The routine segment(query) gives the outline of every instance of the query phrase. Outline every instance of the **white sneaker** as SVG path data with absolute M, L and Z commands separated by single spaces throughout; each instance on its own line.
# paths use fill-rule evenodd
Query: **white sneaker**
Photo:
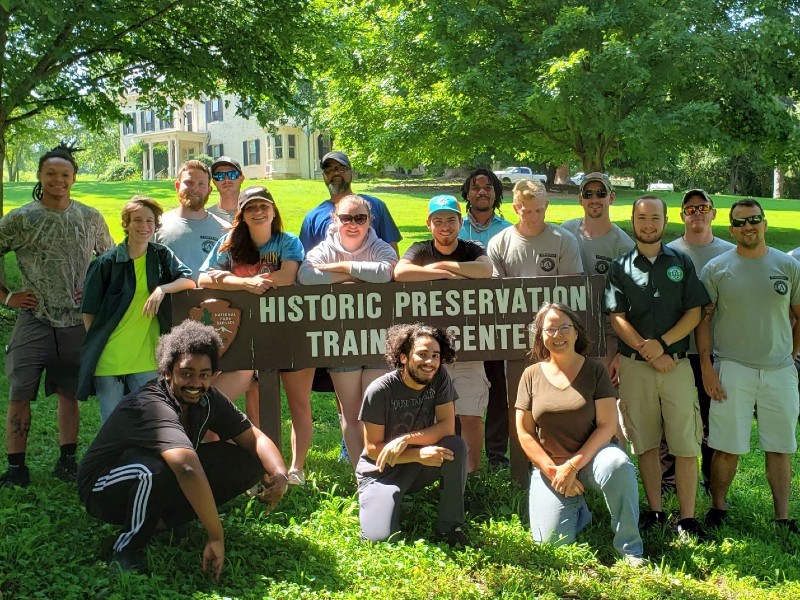
M 305 475 L 303 470 L 296 469 L 292 469 L 288 471 L 287 478 L 289 486 L 290 485 L 304 486 L 306 481 Z
M 645 567 L 650 563 L 647 559 L 641 556 L 629 555 L 625 555 L 622 560 L 628 565 L 634 568 L 641 568 Z

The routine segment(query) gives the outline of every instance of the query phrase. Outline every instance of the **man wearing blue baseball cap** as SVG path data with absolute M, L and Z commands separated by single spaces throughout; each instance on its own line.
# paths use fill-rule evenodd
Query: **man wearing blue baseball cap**
M 492 265 L 483 246 L 477 242 L 464 240 L 458 238 L 462 225 L 461 207 L 455 197 L 448 195 L 440 195 L 431 199 L 428 206 L 427 226 L 433 239 L 412 244 L 395 267 L 394 275 L 395 281 L 426 281 L 444 279 L 489 279 L 492 274 Z M 469 361 L 452 363 L 446 366 L 459 396 L 455 404 L 457 417 L 460 424 L 460 434 L 469 447 L 468 472 L 479 469 L 483 439 L 483 416 L 488 404 L 489 388 L 482 361 Z

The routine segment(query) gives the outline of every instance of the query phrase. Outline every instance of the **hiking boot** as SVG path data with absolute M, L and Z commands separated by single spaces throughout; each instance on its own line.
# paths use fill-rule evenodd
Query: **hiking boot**
M 799 528 L 796 519 L 777 519 L 773 521 L 774 525 L 790 533 L 800 534 L 800 526 Z
M 642 514 L 639 521 L 639 529 L 643 532 L 651 530 L 658 527 L 664 527 L 667 523 L 667 517 L 665 512 L 651 510 Z
M 469 540 L 462 530 L 461 526 L 456 526 L 445 532 L 437 532 L 434 537 L 434 540 L 438 542 L 443 542 L 452 547 L 463 547 L 472 546 Z
M 299 469 L 289 469 L 287 476 L 287 481 L 288 485 L 304 486 L 306 482 L 304 471 Z
M 678 521 L 677 528 L 677 532 L 680 537 L 692 536 L 700 540 L 708 540 L 708 535 L 696 518 L 685 518 Z
M 76 482 L 78 467 L 74 456 L 61 456 L 58 460 L 55 465 L 53 472 L 53 475 L 57 478 L 65 482 L 72 483 Z
M 18 466 L 9 465 L 8 470 L 0 478 L 0 488 L 9 487 L 18 487 L 22 488 L 27 487 L 30 483 L 30 475 L 28 467 L 24 465 Z
M 703 522 L 707 528 L 715 529 L 723 525 L 727 517 L 727 510 L 715 508 L 711 507 L 708 511 Z

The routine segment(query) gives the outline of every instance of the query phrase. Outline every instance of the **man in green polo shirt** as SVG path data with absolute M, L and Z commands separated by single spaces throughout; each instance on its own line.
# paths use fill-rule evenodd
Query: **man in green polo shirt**
M 639 469 L 650 509 L 642 518 L 641 525 L 644 530 L 667 522 L 662 507 L 659 451 L 662 435 L 666 438 L 670 451 L 676 458 L 676 485 L 680 507 L 679 534 L 704 535 L 704 531 L 694 517 L 702 425 L 692 369 L 686 354 L 689 348 L 689 334 L 700 321 L 701 307 L 708 303 L 708 295 L 698 278 L 691 259 L 685 254 L 663 245 L 661 240 L 667 219 L 665 202 L 655 196 L 643 196 L 634 203 L 632 219 L 636 247 L 611 263 L 605 293 L 605 309 L 619 338 L 620 366 L 620 405 L 627 436 L 638 459 Z

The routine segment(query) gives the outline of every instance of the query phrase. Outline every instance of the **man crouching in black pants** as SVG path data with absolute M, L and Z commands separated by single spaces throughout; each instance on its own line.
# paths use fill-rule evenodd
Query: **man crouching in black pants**
M 224 565 L 224 535 L 216 505 L 220 505 L 262 481 L 265 487 L 257 497 L 273 507 L 285 493 L 287 482 L 286 466 L 276 445 L 249 421 L 224 395 L 211 386 L 217 372 L 221 339 L 211 327 L 187 320 L 160 339 L 156 353 L 160 376 L 123 400 L 102 427 L 80 465 L 78 472 L 78 493 L 89 514 L 105 522 L 122 525 L 122 531 L 114 544 L 112 560 L 124 570 L 140 572 L 146 569 L 144 548 L 157 528 L 169 528 L 187 523 L 197 515 L 209 536 L 202 555 L 202 567 L 218 580 Z M 200 444 L 207 430 L 215 432 L 222 441 Z
M 388 540 L 399 531 L 399 515 L 402 498 L 407 493 L 412 493 L 440 481 L 439 512 L 435 532 L 435 538 L 452 546 L 467 546 L 469 542 L 462 530 L 464 519 L 464 493 L 467 465 L 467 447 L 462 438 L 455 435 L 455 415 L 454 402 L 458 396 L 446 370 L 440 366 L 455 360 L 452 338 L 443 330 L 417 323 L 391 326 L 386 333 L 386 362 L 395 370 L 375 380 L 366 390 L 360 415 L 365 427 L 365 447 L 356 468 L 362 538 L 374 542 Z

